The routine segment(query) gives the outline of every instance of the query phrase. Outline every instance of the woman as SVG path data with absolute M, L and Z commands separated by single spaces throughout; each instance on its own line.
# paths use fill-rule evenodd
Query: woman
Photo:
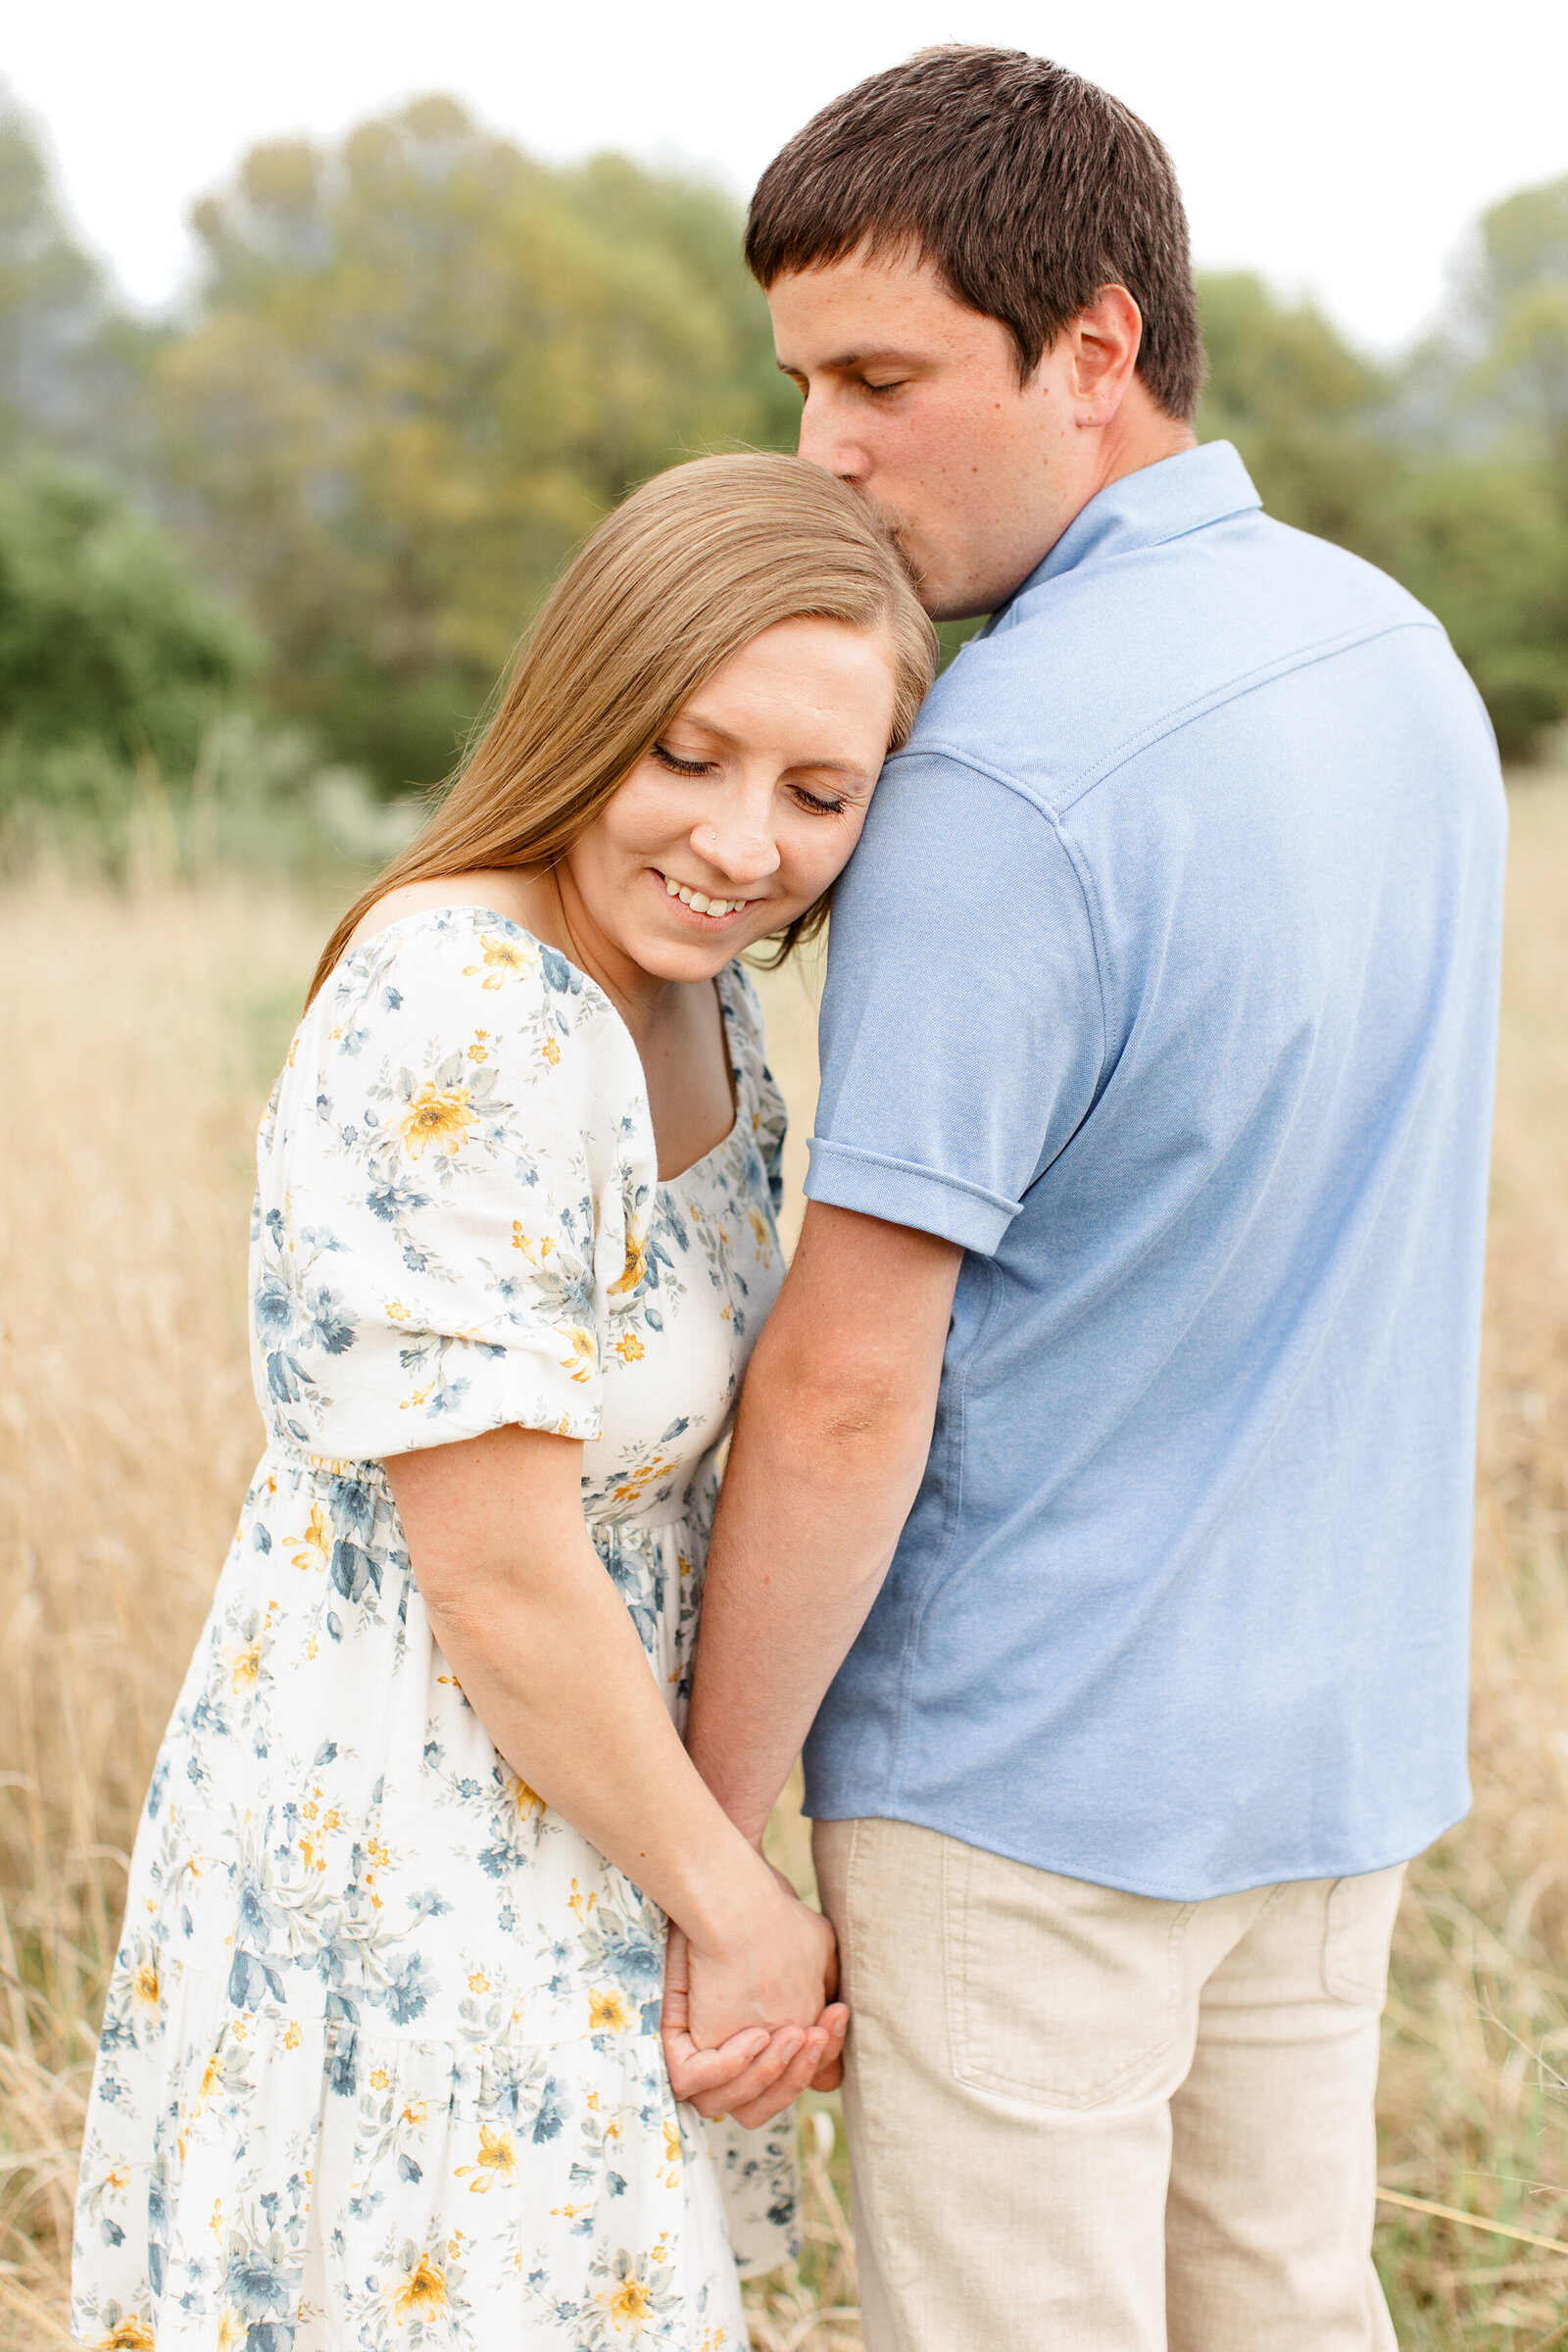
M 545 606 L 494 720 L 436 817 L 333 934 L 261 1131 L 252 1264 L 254 1366 L 270 1441 L 153 1778 L 103 2034 L 78 2188 L 74 2326 L 84 2343 L 274 2352 L 383 2346 L 743 2346 L 735 2264 L 766 2269 L 787 2252 L 795 2203 L 787 2132 L 764 2124 L 842 2040 L 829 1930 L 783 1888 L 699 1782 L 678 1740 L 720 1446 L 749 1350 L 782 1274 L 773 1221 L 783 1122 L 740 952 L 810 931 L 858 837 L 883 757 L 906 737 L 931 675 L 932 633 L 891 550 L 849 490 L 799 460 L 754 457 L 690 464 L 647 484 L 599 529 Z M 672 2100 L 658 2033 L 666 1918 L 704 1954 L 704 2008 L 690 2023 L 736 2121 L 709 2130 Z

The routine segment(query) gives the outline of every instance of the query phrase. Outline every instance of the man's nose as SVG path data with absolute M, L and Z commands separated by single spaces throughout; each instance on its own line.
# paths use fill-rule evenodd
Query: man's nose
M 829 398 L 813 393 L 808 396 L 802 411 L 798 455 L 856 486 L 865 481 L 871 469 L 865 451 L 848 430 L 845 421 L 835 415 L 834 405 Z

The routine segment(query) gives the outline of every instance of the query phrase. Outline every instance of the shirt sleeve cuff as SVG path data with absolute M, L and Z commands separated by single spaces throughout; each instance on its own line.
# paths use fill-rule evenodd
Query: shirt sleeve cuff
M 804 1190 L 809 1199 L 934 1234 L 987 1257 L 996 1253 L 1020 1204 L 969 1182 L 881 1154 L 813 1137 L 809 1144 L 809 1167 Z

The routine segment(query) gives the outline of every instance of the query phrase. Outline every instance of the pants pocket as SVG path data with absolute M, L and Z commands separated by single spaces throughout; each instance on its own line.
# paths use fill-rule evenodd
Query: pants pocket
M 1193 1907 L 1119 1892 L 1012 1862 L 949 1839 L 945 1841 L 943 1898 L 950 2034 L 956 2078 L 973 2087 L 1069 2109 L 1093 2107 L 1153 2076 L 1176 2043 L 1180 2011 L 1184 1932 Z
M 1391 1939 L 1405 1874 L 1404 1864 L 1378 1872 L 1334 1881 L 1327 1894 L 1322 1968 L 1323 1988 L 1332 1998 L 1381 2011 L 1386 2003 Z

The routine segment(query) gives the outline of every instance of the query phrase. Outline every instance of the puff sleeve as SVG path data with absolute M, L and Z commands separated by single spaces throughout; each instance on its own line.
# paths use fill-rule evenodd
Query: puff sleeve
M 509 1424 L 588 1440 L 599 1434 L 605 1349 L 644 1279 L 643 1229 L 657 1180 L 645 1087 L 634 1044 L 607 998 L 564 957 L 514 924 L 475 908 L 446 908 L 405 918 L 346 956 L 305 1016 L 263 1126 L 251 1271 L 253 1362 L 259 1397 L 275 1442 L 332 1459 L 365 1460 L 465 1439 Z

